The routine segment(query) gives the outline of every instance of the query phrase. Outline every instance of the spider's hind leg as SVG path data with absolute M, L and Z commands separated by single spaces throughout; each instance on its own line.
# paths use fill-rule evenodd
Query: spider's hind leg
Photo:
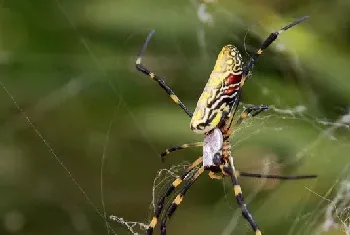
M 271 33 L 263 42 L 260 47 L 256 52 L 250 59 L 243 69 L 243 77 L 247 78 L 250 72 L 253 68 L 254 64 L 257 59 L 263 52 L 266 49 L 275 41 L 280 34 L 292 27 L 300 23 L 309 18 L 309 16 L 304 16 L 297 19 L 292 23 L 289 24 L 282 28 L 278 31 Z
M 186 113 L 189 117 L 192 117 L 192 113 L 183 103 L 177 96 L 174 92 L 166 83 L 163 79 L 152 72 L 144 66 L 142 65 L 141 60 L 142 62 L 142 57 L 144 53 L 151 38 L 155 31 L 153 29 L 148 35 L 138 56 L 136 62 L 136 69 L 150 77 L 150 79 L 155 81 L 159 84 L 162 89 L 164 89 L 173 101 L 175 103 L 179 105 Z

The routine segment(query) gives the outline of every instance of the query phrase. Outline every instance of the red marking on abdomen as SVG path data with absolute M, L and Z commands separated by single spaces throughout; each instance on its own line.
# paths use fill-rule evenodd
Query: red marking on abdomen
M 226 79 L 227 86 L 228 85 L 238 83 L 241 81 L 242 76 L 241 74 L 239 75 L 230 74 Z
M 224 94 L 227 95 L 231 95 L 236 91 L 239 89 L 236 87 L 232 87 L 224 91 Z

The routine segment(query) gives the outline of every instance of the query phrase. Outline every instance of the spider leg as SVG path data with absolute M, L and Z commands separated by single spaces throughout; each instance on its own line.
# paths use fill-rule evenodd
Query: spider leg
M 255 173 L 243 172 L 235 171 L 236 178 L 237 177 L 241 176 L 242 177 L 263 178 L 271 179 L 288 180 L 295 180 L 304 179 L 317 178 L 317 175 L 291 175 L 287 176 L 279 175 L 275 175 L 261 174 Z
M 165 156 L 170 154 L 171 153 L 176 151 L 181 150 L 192 147 L 199 147 L 203 146 L 203 142 L 194 142 L 196 143 L 191 143 L 180 145 L 181 146 L 176 145 L 171 147 L 167 149 L 159 155 L 161 155 L 161 159 L 163 163 L 165 159 Z
M 260 47 L 256 52 L 250 59 L 243 69 L 243 78 L 245 78 L 243 81 L 248 77 L 249 73 L 252 69 L 254 65 L 255 61 L 263 52 L 266 48 L 267 48 L 277 39 L 278 35 L 279 35 L 290 28 L 302 22 L 308 18 L 310 17 L 308 16 L 304 16 L 297 19 L 297 20 L 290 24 L 282 28 L 278 31 L 271 33 L 263 42 Z
M 235 175 L 237 178 L 240 177 L 260 178 L 272 179 L 285 180 L 297 180 L 304 179 L 317 178 L 317 175 L 277 175 L 263 174 L 246 172 L 235 170 Z M 227 176 L 227 174 L 224 174 L 224 171 L 218 174 L 216 173 L 218 172 L 210 171 L 209 174 L 208 174 L 211 179 L 215 179 L 220 180 Z
M 233 119 L 233 117 L 227 122 L 226 127 L 225 129 L 227 130 L 224 136 L 226 138 L 230 136 L 235 128 L 241 124 L 246 118 L 256 116 L 262 112 L 268 109 L 268 105 L 267 105 L 261 104 L 263 105 L 251 105 L 245 108 L 242 112 L 240 116 L 237 120 L 236 123 L 232 126 L 231 126 Z
M 216 174 L 215 172 L 211 171 L 208 173 L 208 176 L 212 179 L 220 180 L 224 178 L 226 176 L 223 174 Z
M 204 167 L 200 167 L 202 168 L 199 168 L 192 178 L 188 181 L 180 192 L 176 197 L 172 203 L 169 207 L 167 211 L 162 220 L 161 225 L 161 235 L 166 235 L 166 227 L 167 219 L 171 217 L 174 213 L 182 201 L 187 191 L 193 184 L 197 179 L 204 171 Z
M 164 89 L 173 101 L 181 107 L 186 113 L 189 117 L 192 117 L 192 113 L 182 102 L 176 95 L 171 88 L 167 85 L 163 79 L 152 72 L 145 67 L 141 64 L 142 58 L 143 55 L 151 38 L 155 31 L 153 29 L 148 35 L 146 40 L 145 41 L 136 61 L 136 69 L 145 74 L 158 83 L 162 89 Z
M 151 235 L 153 232 L 154 228 L 156 225 L 158 221 L 160 215 L 164 206 L 165 199 L 175 190 L 175 188 L 179 186 L 182 182 L 192 171 L 194 169 L 200 164 L 202 163 L 202 156 L 195 161 L 186 169 L 185 173 L 173 181 L 173 182 L 168 188 L 166 192 L 163 197 L 161 197 L 157 203 L 157 205 L 155 213 L 152 219 L 146 232 L 147 235 Z
M 242 191 L 238 181 L 233 163 L 232 157 L 230 157 L 230 165 L 223 168 L 224 173 L 228 174 L 231 178 L 232 183 L 234 188 L 234 192 L 236 200 L 242 212 L 243 217 L 248 221 L 254 231 L 256 235 L 260 235 L 262 234 L 258 227 L 257 223 L 256 223 L 248 209 L 243 197 Z
M 264 105 L 264 104 L 262 105 L 251 105 L 245 108 L 244 110 L 236 122 L 235 126 L 237 126 L 242 123 L 242 121 L 246 119 L 249 116 L 253 117 L 258 115 L 260 113 L 268 109 L 268 105 Z

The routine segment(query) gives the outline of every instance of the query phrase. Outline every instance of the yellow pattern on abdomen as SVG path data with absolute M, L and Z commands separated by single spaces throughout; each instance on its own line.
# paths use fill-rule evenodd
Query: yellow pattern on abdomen
M 208 132 L 217 127 L 221 120 L 224 116 L 224 111 L 229 111 L 231 107 L 228 103 L 225 103 L 223 89 L 225 85 L 225 80 L 230 74 L 237 75 L 242 74 L 242 64 L 243 66 L 242 57 L 237 48 L 231 45 L 228 45 L 223 48 L 219 54 L 215 64 L 214 68 L 204 89 L 197 103 L 197 105 L 192 117 L 190 126 L 193 131 L 197 133 L 203 134 Z

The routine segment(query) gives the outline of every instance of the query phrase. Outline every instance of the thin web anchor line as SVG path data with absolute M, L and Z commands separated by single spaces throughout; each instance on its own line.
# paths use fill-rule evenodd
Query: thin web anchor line
M 94 209 L 97 214 L 109 225 L 109 229 L 115 234 L 116 234 L 109 224 L 108 222 L 101 212 L 92 201 L 85 191 L 76 180 L 71 172 L 63 162 L 58 156 L 54 150 L 46 140 L 35 125 L 34 124 L 29 117 L 19 105 L 12 94 L 11 93 L 1 81 L 0 80 L 0 85 L 10 98 L 15 106 L 18 110 L 23 116 L 34 131 L 40 139 L 49 150 L 52 156 L 60 165 L 67 174 L 71 179 L 74 184 L 79 190 L 87 201 L 89 205 L 91 205 Z
M 107 77 L 107 74 L 99 62 L 98 59 L 91 49 L 88 43 L 84 37 L 80 34 L 76 25 L 73 21 L 68 13 L 64 8 L 60 0 L 55 0 L 58 7 L 67 20 L 70 25 L 75 32 L 82 45 L 84 46 L 91 58 L 104 77 Z M 142 129 L 138 124 L 134 115 L 130 110 L 127 105 L 122 95 L 119 91 L 117 87 L 112 83 L 110 79 L 108 79 L 107 83 L 119 100 L 119 105 L 122 104 L 134 122 L 136 127 L 140 130 L 140 133 L 144 136 L 146 141 L 153 151 L 157 152 L 154 146 L 150 142 L 146 135 Z M 115 233 L 107 219 L 107 214 L 105 209 L 105 205 L 103 197 L 103 192 L 100 192 L 102 203 L 103 213 L 97 210 L 98 213 L 105 222 L 107 227 L 107 233 L 110 232 L 108 228 L 109 227 L 111 231 L 115 234 Z M 104 161 L 105 156 L 103 154 L 101 161 L 101 166 L 100 170 L 103 170 L 104 166 Z M 103 172 L 101 172 L 100 175 L 102 182 L 103 178 Z M 100 190 L 103 190 L 103 186 L 101 183 Z M 122 223 L 124 225 L 128 227 L 128 224 Z M 95 210 L 98 208 L 94 205 Z M 77 182 L 74 184 L 78 184 Z M 111 219 L 113 218 L 108 218 Z

